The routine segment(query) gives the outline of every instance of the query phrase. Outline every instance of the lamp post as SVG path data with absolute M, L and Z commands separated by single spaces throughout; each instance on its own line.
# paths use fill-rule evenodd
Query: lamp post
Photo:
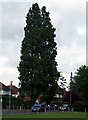
M 10 110 L 11 98 L 11 88 L 13 81 L 10 81 L 10 85 L 9 92 L 9 110 Z
M 71 107 L 72 101 L 72 73 L 71 71 L 71 75 L 70 84 L 70 111 L 71 109 L 72 105 Z
M 85 86 L 85 112 L 87 112 L 86 104 L 87 102 L 87 94 L 86 96 L 87 92 L 87 83 Z M 88 76 L 88 66 L 86 66 L 86 81 L 88 78 L 87 79 Z

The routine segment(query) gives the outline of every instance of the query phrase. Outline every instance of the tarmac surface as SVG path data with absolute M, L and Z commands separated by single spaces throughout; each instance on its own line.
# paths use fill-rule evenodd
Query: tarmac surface
M 33 112 L 29 109 L 30 110 L 20 110 L 18 109 L 19 110 L 15 109 L 8 110 L 5 109 L 1 111 L 0 114 L 1 115 L 9 115 L 22 114 L 33 114 L 38 112 Z M 47 112 L 60 112 L 57 110 L 46 110 L 48 111 L 44 111 Z M 42 113 L 41 111 L 40 113 Z

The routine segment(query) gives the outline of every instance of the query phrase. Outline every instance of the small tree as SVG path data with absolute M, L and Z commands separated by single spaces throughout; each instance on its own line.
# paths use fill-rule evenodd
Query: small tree
M 78 68 L 75 76 L 74 75 L 72 86 L 72 90 L 79 94 L 82 100 L 84 100 L 86 102 L 85 100 L 88 100 L 88 85 L 87 87 L 88 83 L 88 71 L 86 66 L 85 65 L 81 65 L 83 66 L 79 67 L 79 70 Z
M 50 21 L 49 14 L 49 12 L 46 12 L 46 8 L 44 5 L 40 11 L 40 9 L 37 3 L 36 3 L 32 5 L 32 8 L 30 8 L 26 18 L 26 27 L 24 28 L 25 32 L 25 36 L 22 42 L 21 53 L 20 61 L 18 69 L 19 73 L 19 77 L 20 83 L 19 82 L 20 90 L 20 95 L 23 96 L 27 95 L 31 97 L 34 100 L 36 100 L 39 95 L 43 95 L 41 96 L 47 99 L 44 100 L 50 99 L 48 101 L 50 102 L 53 98 L 57 89 L 57 82 L 59 75 L 59 73 L 56 68 L 57 64 L 55 60 L 55 58 L 57 54 L 56 47 L 56 43 L 54 39 L 55 35 L 55 29 L 52 25 Z

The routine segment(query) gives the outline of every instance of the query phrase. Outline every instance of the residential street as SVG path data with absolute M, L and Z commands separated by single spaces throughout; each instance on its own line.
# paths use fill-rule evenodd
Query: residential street
M 0 114 L 1 115 L 8 115 L 21 114 L 36 114 L 38 112 L 31 112 L 31 110 L 18 110 L 14 109 L 10 110 L 9 111 L 5 109 L 6 110 L 3 110 Z M 58 110 L 54 110 L 56 111 L 52 110 L 52 111 L 47 110 L 46 112 L 58 112 Z M 61 112 L 61 111 L 60 110 L 60 112 Z M 41 113 L 42 113 L 42 112 L 41 111 Z

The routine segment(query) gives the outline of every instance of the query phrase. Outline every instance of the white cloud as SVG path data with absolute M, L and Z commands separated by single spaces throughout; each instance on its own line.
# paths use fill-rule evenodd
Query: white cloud
M 11 68 L 12 67 L 17 67 L 19 60 L 20 56 L 19 58 L 20 54 L 20 50 L 21 44 L 20 46 L 20 41 L 19 38 L 17 42 L 17 40 L 15 41 L 10 41 L 8 40 L 3 42 L 3 53 L 2 51 L 4 57 L 5 55 L 6 59 L 7 57 L 8 59 L 6 66 L 7 67 Z
M 82 35 L 86 35 L 86 28 L 77 28 L 77 30 L 78 34 Z
M 84 49 L 79 49 L 81 48 L 76 45 L 74 43 L 73 45 L 69 47 L 70 48 L 63 46 L 65 47 L 58 48 L 58 52 L 57 50 L 58 56 L 57 54 L 56 60 L 58 63 L 58 68 L 59 70 L 67 80 L 68 83 L 70 79 L 70 77 L 69 77 L 71 72 L 73 72 L 73 75 L 76 71 L 76 69 L 77 69 L 82 65 L 86 64 L 86 49 L 82 48 Z
M 16 40 L 16 37 L 21 37 L 19 38 L 23 37 L 25 23 L 26 17 L 27 11 L 28 13 L 28 9 L 27 5 L 28 7 L 27 3 L 13 3 L 15 4 L 11 3 L 3 3 L 2 6 L 2 15 L 3 13 L 2 18 L 2 32 L 3 30 L 2 35 L 4 41 L 5 39 L 12 40 Z M 12 9 L 15 8 L 17 9 Z
M 17 77 L 18 79 L 18 72 L 16 68 L 2 68 L 2 72 L 0 72 L 1 83 L 2 81 L 5 85 L 9 85 L 11 80 L 12 82 L 13 80 L 13 85 L 19 86 L 18 85 L 19 81 L 18 81 Z
M 0 69 L 4 67 L 6 67 L 8 61 L 8 57 L 4 56 L 0 56 Z

